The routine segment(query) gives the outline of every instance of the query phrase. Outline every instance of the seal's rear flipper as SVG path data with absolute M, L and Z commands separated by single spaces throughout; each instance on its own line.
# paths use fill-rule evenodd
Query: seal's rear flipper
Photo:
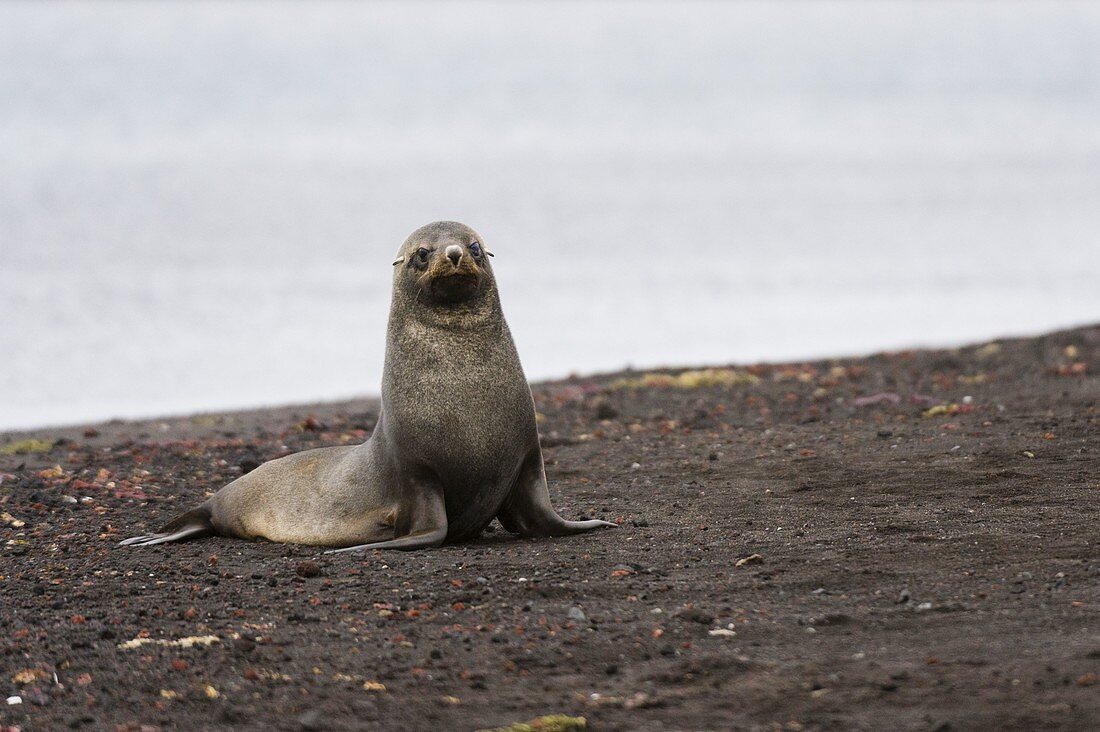
M 215 535 L 217 532 L 211 521 L 211 511 L 208 502 L 180 516 L 167 524 L 157 533 L 129 538 L 120 542 L 121 546 L 141 546 L 175 542 Z

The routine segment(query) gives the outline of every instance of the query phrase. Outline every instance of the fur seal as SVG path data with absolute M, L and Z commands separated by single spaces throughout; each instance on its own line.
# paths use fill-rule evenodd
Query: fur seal
M 551 505 L 537 431 L 533 399 L 501 307 L 496 283 L 481 236 L 457 222 L 436 222 L 415 230 L 403 244 L 394 263 L 393 289 L 383 373 L 381 414 L 370 439 L 359 445 L 312 449 L 270 461 L 230 483 L 198 507 L 169 522 L 158 533 L 126 539 L 122 545 L 150 545 L 215 535 L 334 547 L 341 551 L 377 549 L 417 549 L 476 538 L 495 517 L 507 531 L 526 537 L 563 536 L 616 525 L 602 520 L 568 521 L 557 514 Z

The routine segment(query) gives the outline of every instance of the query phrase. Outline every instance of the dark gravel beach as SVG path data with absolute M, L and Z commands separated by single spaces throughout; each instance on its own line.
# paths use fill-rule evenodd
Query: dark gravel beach
M 0 435 L 0 685 L 0 729 L 490 729 L 553 714 L 585 719 L 590 730 L 1100 729 L 1100 566 L 1097 505 L 1100 494 L 1100 325 L 1044 336 L 942 351 L 909 351 L 825 362 L 607 375 L 534 386 L 552 496 L 563 517 L 616 520 L 621 528 L 558 540 L 516 540 L 498 527 L 476 543 L 408 553 L 324 555 L 314 548 L 214 538 L 169 546 L 119 548 L 120 538 L 147 532 L 261 462 L 302 449 L 363 441 L 378 418 L 377 402 L 363 401 Z

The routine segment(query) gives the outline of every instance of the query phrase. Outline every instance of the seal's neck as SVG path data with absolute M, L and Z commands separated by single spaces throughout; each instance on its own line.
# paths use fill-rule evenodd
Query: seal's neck
M 406 326 L 415 325 L 421 328 L 467 333 L 481 331 L 496 332 L 504 319 L 498 293 L 494 286 L 470 300 L 454 304 L 433 303 L 422 297 L 410 296 L 406 293 L 395 293 L 389 319 L 391 332 Z

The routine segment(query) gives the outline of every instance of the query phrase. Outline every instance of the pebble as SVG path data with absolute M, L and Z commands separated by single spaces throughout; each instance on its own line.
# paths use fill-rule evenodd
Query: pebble
M 763 556 L 755 553 L 748 556 L 738 560 L 735 564 L 736 567 L 741 567 L 749 564 L 763 561 Z
M 311 731 L 324 729 L 321 717 L 321 713 L 317 710 L 311 710 L 306 712 L 298 717 L 298 722 L 302 729 Z
M 298 563 L 295 570 L 297 575 L 301 577 L 308 578 L 317 577 L 321 575 L 321 567 L 315 562 L 306 560 Z
M 6 700 L 8 705 L 17 705 L 22 704 L 22 698 L 16 694 L 12 696 L 8 696 Z
M 619 411 L 606 402 L 601 402 L 596 409 L 596 417 L 601 420 L 609 420 L 614 419 L 619 416 Z
M 709 625 L 714 619 L 713 615 L 697 608 L 684 608 L 679 610 L 675 613 L 675 617 L 685 620 L 702 624 Z
M 588 618 L 582 609 L 577 606 L 571 606 L 567 612 L 567 617 L 572 620 L 580 622 L 587 622 Z

